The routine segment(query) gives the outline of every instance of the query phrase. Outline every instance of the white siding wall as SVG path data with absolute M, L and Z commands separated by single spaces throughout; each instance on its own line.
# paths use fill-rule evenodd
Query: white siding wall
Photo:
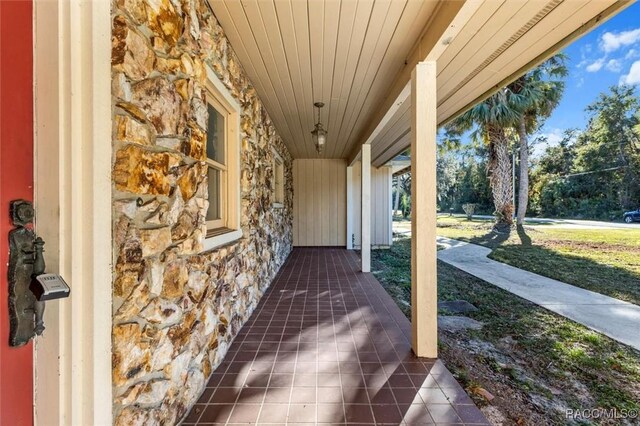
M 391 214 L 392 204 L 392 194 L 391 190 L 392 174 L 391 167 L 382 167 L 378 168 L 372 167 L 371 172 L 371 206 L 372 210 L 371 219 L 372 228 L 371 237 L 371 244 L 374 246 L 390 246 L 392 242 L 392 218 Z M 361 216 L 360 212 L 361 204 L 361 162 L 356 162 L 353 167 L 353 176 L 350 184 L 353 190 L 353 221 L 355 241 L 354 246 L 359 248 L 361 241 Z M 352 238 L 350 235 L 346 238 Z
M 346 246 L 346 164 L 345 160 L 325 159 L 296 159 L 293 163 L 293 177 L 294 191 L 293 234 L 294 246 Z

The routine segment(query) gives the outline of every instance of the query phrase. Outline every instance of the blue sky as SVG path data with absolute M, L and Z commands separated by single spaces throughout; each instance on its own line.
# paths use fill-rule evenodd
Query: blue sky
M 607 91 L 610 86 L 625 83 L 635 85 L 640 84 L 640 3 L 635 3 L 622 12 L 574 42 L 564 50 L 569 57 L 569 75 L 563 100 L 540 132 L 548 137 L 550 144 L 557 142 L 563 130 L 570 128 L 584 128 L 587 122 L 587 116 L 584 111 L 585 107 L 594 101 L 601 92 Z

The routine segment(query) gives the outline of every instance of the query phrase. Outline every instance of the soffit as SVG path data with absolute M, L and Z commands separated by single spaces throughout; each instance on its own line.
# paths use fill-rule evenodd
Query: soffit
M 326 103 L 321 113 L 321 120 L 328 132 L 327 144 L 322 158 L 346 158 L 356 144 L 373 111 L 379 106 L 400 70 L 404 67 L 406 58 L 438 6 L 438 1 L 412 0 L 244 0 L 240 1 L 210 1 L 211 7 L 289 150 L 294 158 L 318 158 L 310 134 L 316 120 L 313 104 L 319 101 Z
M 438 72 L 437 77 L 438 123 L 442 124 L 450 120 L 509 82 L 558 51 L 568 43 L 599 24 L 631 3 L 612 0 L 593 0 L 507 1 L 487 0 L 482 3 L 460 31 L 436 59 Z M 410 146 L 411 134 L 410 96 L 404 96 L 401 105 L 372 140 L 372 162 L 377 166 L 382 165 Z

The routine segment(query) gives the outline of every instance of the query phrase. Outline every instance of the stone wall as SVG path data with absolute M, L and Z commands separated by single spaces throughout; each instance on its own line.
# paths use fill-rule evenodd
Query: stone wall
M 290 252 L 292 245 L 292 185 L 291 158 L 217 21 L 204 0 L 112 0 L 113 188 L 114 223 L 113 348 L 114 419 L 118 425 L 153 424 L 173 424 L 181 419 L 203 390 L 207 378 L 223 359 L 229 345 Z M 243 238 L 237 242 L 209 252 L 201 252 L 206 228 L 204 216 L 207 207 L 206 168 L 203 163 L 206 135 L 205 64 L 209 65 L 241 106 L 241 223 Z M 285 208 L 272 209 L 272 150 L 274 146 L 285 161 Z

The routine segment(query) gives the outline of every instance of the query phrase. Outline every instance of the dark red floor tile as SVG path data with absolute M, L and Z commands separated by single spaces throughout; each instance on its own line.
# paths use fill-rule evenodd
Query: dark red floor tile
M 242 388 L 230 388 L 232 387 L 225 388 L 221 387 L 216 389 L 209 402 L 211 404 L 234 404 Z
M 442 404 L 449 403 L 449 400 L 442 390 L 438 388 L 422 388 L 417 391 L 425 404 Z
M 413 404 L 404 409 L 404 412 L 401 407 L 401 414 L 405 423 L 412 426 L 415 425 L 428 425 L 435 424 L 424 404 Z
M 342 389 L 341 387 L 324 387 L 317 389 L 317 401 L 320 403 L 339 403 L 343 402 Z
M 237 403 L 248 404 L 246 403 L 256 404 L 254 403 L 260 404 L 263 402 L 266 391 L 266 388 L 256 388 L 248 387 L 243 389 L 242 390 L 238 398 Z
M 342 387 L 351 387 L 360 388 L 360 387 L 364 388 L 365 386 L 364 380 L 362 374 L 347 374 L 341 373 L 341 379 Z
M 236 404 L 228 420 L 229 423 L 254 423 L 257 421 L 259 413 L 261 408 L 261 404 Z
M 367 423 L 371 424 L 374 420 L 370 404 L 356 405 L 345 404 L 344 408 L 345 410 L 346 421 L 353 423 Z
M 315 404 L 317 400 L 317 392 L 315 387 L 293 387 L 291 395 L 291 404 L 304 403 L 310 403 Z
M 268 388 L 266 392 L 265 399 L 265 403 L 289 403 L 290 399 L 291 389 L 289 388 Z
M 324 404 L 318 404 L 317 409 L 317 422 L 320 424 L 326 423 L 334 425 L 340 424 L 344 423 L 344 408 L 342 403 Z
M 317 374 L 317 387 L 332 387 L 341 386 L 341 380 L 339 375 L 333 374 Z
M 397 406 L 395 405 L 381 405 L 373 404 L 372 408 L 374 415 L 375 420 L 377 424 L 397 424 L 402 421 L 402 417 Z
M 355 254 L 339 249 L 295 249 L 229 349 L 227 357 L 214 372 L 203 395 L 185 420 L 185 424 L 298 424 L 408 424 L 432 424 L 435 417 L 443 422 L 462 421 L 484 423 L 485 419 L 439 360 L 416 358 L 410 350 L 411 326 L 393 301 L 371 274 L 359 273 Z M 424 398 L 430 405 L 416 404 Z
M 210 399 L 213 394 L 215 389 L 210 387 L 207 387 L 203 392 L 198 400 L 198 403 L 202 403 L 204 404 L 208 403 Z
M 269 387 L 291 387 L 293 382 L 294 374 L 284 373 L 273 373 L 269 382 Z
M 265 403 L 262 408 L 261 412 L 258 419 L 258 424 L 272 423 L 277 424 L 282 424 L 286 423 L 288 412 L 289 404 L 267 404 Z
M 316 387 L 317 381 L 317 374 L 300 374 L 296 373 L 293 378 L 293 386 L 300 387 Z
M 462 423 L 461 419 L 458 415 L 453 406 L 449 404 L 427 404 L 427 408 L 429 412 L 435 423 Z
M 230 404 L 223 404 L 219 405 L 218 404 L 214 405 L 207 405 L 199 420 L 199 423 L 225 423 L 229 417 L 234 405 Z
M 289 408 L 288 423 L 299 423 L 303 422 L 308 423 L 316 423 L 316 404 L 290 404 Z
M 400 405 L 404 405 L 416 403 L 423 403 L 422 399 L 420 395 L 416 389 L 412 388 L 393 388 L 393 393 L 395 397 L 396 401 Z
M 199 419 L 202 413 L 203 413 L 207 406 L 206 404 L 196 403 L 193 407 L 190 412 L 185 418 L 183 422 L 183 424 L 195 424 Z

